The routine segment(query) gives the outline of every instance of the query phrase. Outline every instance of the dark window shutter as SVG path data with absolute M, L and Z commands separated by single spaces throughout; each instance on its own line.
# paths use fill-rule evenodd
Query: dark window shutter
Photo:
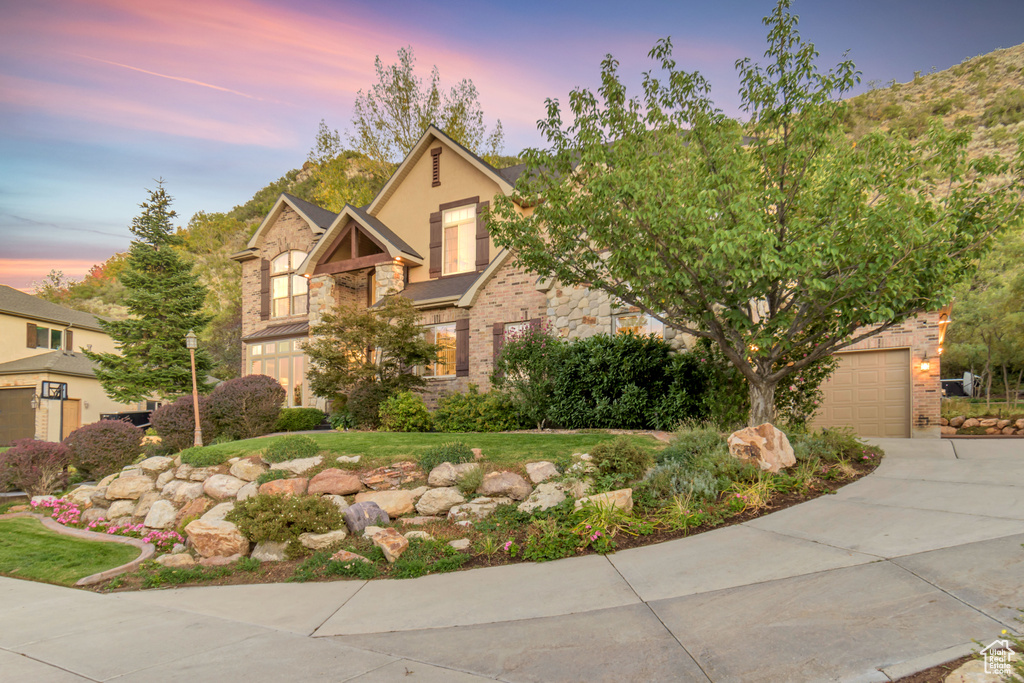
M 455 327 L 456 335 L 455 367 L 456 375 L 460 377 L 469 375 L 469 319 L 461 319 L 456 321 Z
M 430 232 L 429 255 L 429 278 L 435 278 L 440 277 L 442 272 L 442 213 L 439 211 L 430 214 Z
M 270 316 L 271 301 L 270 296 L 270 261 L 266 259 L 261 259 L 260 282 L 261 303 L 260 306 L 260 316 L 261 320 L 267 320 Z
M 503 345 L 504 331 L 504 323 L 494 323 L 493 328 L 493 355 L 495 359 L 499 354 Z
M 489 206 L 489 202 L 482 202 L 477 205 L 476 210 L 476 267 L 477 271 L 482 271 L 486 269 L 490 262 L 489 245 L 489 233 L 485 216 L 483 215 Z
M 65 331 L 65 350 L 70 351 L 74 351 L 73 338 L 73 331 L 69 329 Z
M 440 177 L 439 157 L 443 149 L 439 147 L 431 150 L 432 162 L 432 187 L 440 186 L 441 182 Z
M 36 348 L 37 344 L 37 334 L 36 330 L 37 326 L 32 323 L 27 323 L 27 335 L 26 342 L 28 348 Z

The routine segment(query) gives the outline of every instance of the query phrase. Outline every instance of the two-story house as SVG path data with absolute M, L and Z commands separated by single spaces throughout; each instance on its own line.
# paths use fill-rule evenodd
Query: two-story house
M 306 360 L 300 347 L 322 314 L 343 303 L 370 306 L 391 290 L 402 293 L 421 311 L 425 337 L 442 347 L 437 360 L 424 370 L 429 383 L 428 402 L 445 392 L 465 391 L 471 383 L 486 389 L 494 358 L 507 331 L 545 317 L 560 334 L 570 338 L 628 330 L 659 334 L 679 349 L 689 342 L 652 318 L 620 306 L 602 292 L 560 285 L 517 268 L 509 252 L 495 246 L 482 215 L 497 194 L 511 195 L 522 166 L 495 169 L 431 125 L 370 204 L 334 213 L 284 193 L 243 250 L 231 257 L 242 263 L 244 374 L 266 374 L 278 379 L 287 390 L 289 406 L 317 405 L 306 380 Z M 854 355 L 844 354 L 843 368 L 836 376 L 838 409 L 822 419 L 824 424 L 852 424 L 864 434 L 895 436 L 938 434 L 938 382 L 937 318 L 924 317 L 862 344 L 866 363 L 847 362 Z M 932 358 L 932 371 L 920 370 L 921 358 Z
M 85 348 L 101 352 L 116 353 L 116 343 L 100 328 L 95 316 L 52 303 L 0 284 L 0 446 L 7 446 L 16 439 L 33 438 L 49 441 L 60 441 L 79 426 L 99 420 L 102 413 L 120 412 L 130 408 L 107 398 L 93 371 L 94 365 L 80 351 Z

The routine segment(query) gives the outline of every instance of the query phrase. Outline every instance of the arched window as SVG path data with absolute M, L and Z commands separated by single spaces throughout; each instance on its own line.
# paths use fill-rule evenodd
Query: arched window
M 271 279 L 272 317 L 285 317 L 293 315 L 303 315 L 307 313 L 307 301 L 308 283 L 305 277 L 293 273 L 306 257 L 306 253 L 298 250 L 293 250 L 280 254 L 271 261 L 270 271 Z

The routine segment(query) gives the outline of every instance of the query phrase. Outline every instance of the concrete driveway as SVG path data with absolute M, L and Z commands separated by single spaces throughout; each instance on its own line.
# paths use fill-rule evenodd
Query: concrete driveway
M 192 588 L 106 595 L 0 578 L 0 681 L 446 681 L 887 681 L 956 657 L 996 638 L 1004 627 L 1019 630 L 1017 611 L 1024 603 L 1024 440 L 879 440 L 888 455 L 876 472 L 835 494 L 740 525 L 655 546 L 541 564 L 522 564 L 407 580 Z

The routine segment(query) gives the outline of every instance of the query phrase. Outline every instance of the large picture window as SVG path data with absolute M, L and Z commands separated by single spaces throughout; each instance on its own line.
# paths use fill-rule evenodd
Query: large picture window
M 439 347 L 436 361 L 423 367 L 422 374 L 426 377 L 439 377 L 456 376 L 456 324 L 452 322 L 424 327 L 424 334 L 426 341 Z
M 470 205 L 444 211 L 442 218 L 443 240 L 442 246 L 443 260 L 443 275 L 448 275 L 474 271 L 476 267 L 476 205 Z
M 284 252 L 272 260 L 270 269 L 271 281 L 271 315 L 276 318 L 297 315 L 303 315 L 307 313 L 307 301 L 308 283 L 306 279 L 294 272 L 306 257 L 305 252 L 293 250 L 288 252 Z
M 296 339 L 252 344 L 248 345 L 248 374 L 263 374 L 278 380 L 287 393 L 285 407 L 302 407 L 306 405 L 305 401 L 309 400 L 308 383 L 305 376 L 306 366 L 306 359 L 300 347 L 303 339 Z

